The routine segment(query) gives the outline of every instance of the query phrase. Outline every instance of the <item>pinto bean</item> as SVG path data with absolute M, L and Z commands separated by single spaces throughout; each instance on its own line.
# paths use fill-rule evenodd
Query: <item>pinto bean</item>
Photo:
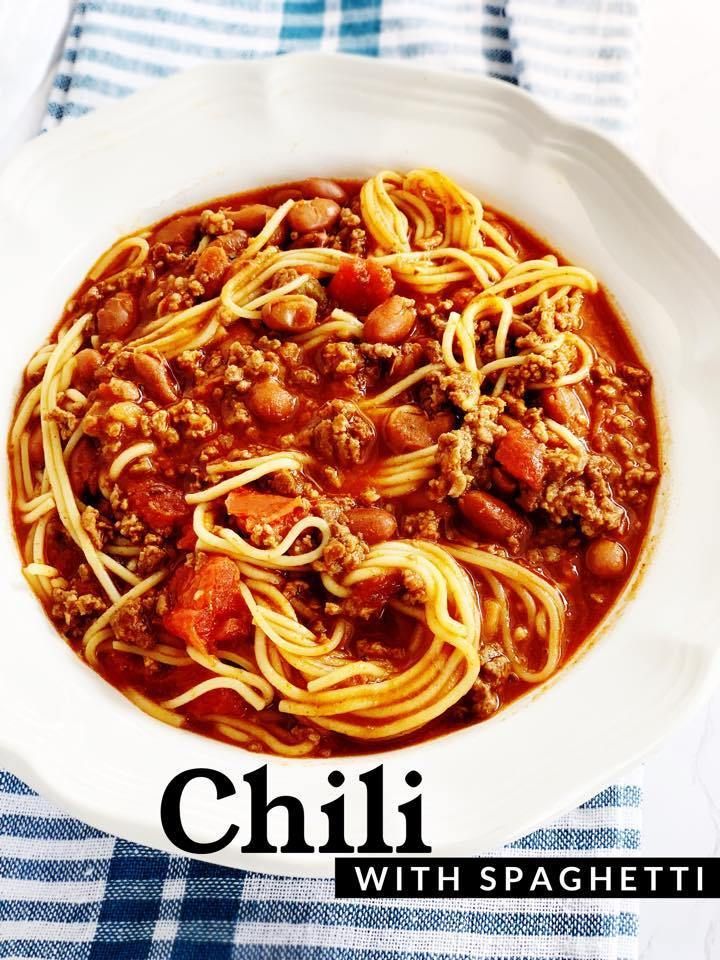
M 213 243 L 219 245 L 223 248 L 230 258 L 234 258 L 247 247 L 249 236 L 247 231 L 242 229 L 233 229 L 230 233 L 217 237 Z
M 543 389 L 540 393 L 542 407 L 548 416 L 578 433 L 586 433 L 589 427 L 590 421 L 588 413 L 579 396 L 572 387 L 566 386 L 555 387 Z
M 401 349 L 398 354 L 393 360 L 390 367 L 389 378 L 391 382 L 396 382 L 408 376 L 425 363 L 425 354 L 423 344 L 420 340 L 411 340 L 402 345 Z
M 253 385 L 247 395 L 247 404 L 250 410 L 258 419 L 270 423 L 281 423 L 291 419 L 295 414 L 299 400 L 296 395 L 290 392 L 275 378 L 268 378 L 257 382 Z
M 464 494 L 458 501 L 461 513 L 474 529 L 484 537 L 493 540 L 508 542 L 514 541 L 514 547 L 530 532 L 529 524 L 506 503 L 485 492 L 476 490 Z
M 138 351 L 133 357 L 133 364 L 137 377 L 144 388 L 144 392 L 153 400 L 162 405 L 173 403 L 178 399 L 179 392 L 178 387 L 172 372 L 164 357 Z
M 390 539 L 397 533 L 397 524 L 395 518 L 389 511 L 375 507 L 358 507 L 350 509 L 347 513 L 347 524 L 352 533 L 362 537 L 370 546 Z
M 236 211 L 230 211 L 229 214 L 235 226 L 254 234 L 260 232 L 270 218 L 276 211 L 277 208 L 266 204 L 254 203 L 242 207 Z
M 277 227 L 268 239 L 268 245 L 280 246 L 284 244 L 287 239 L 288 230 L 286 221 L 282 221 Z
M 91 348 L 85 348 L 77 353 L 75 357 L 75 367 L 73 375 L 73 383 L 85 387 L 91 386 L 96 373 L 102 365 L 102 359 L 101 355 L 98 351 Z
M 289 199 L 298 200 L 303 199 L 303 193 L 299 188 L 293 187 L 281 187 L 274 191 L 268 198 L 272 204 L 279 207 Z
M 137 322 L 137 313 L 135 301 L 130 293 L 122 291 L 109 298 L 101 309 L 97 310 L 97 327 L 100 337 L 105 340 L 122 340 L 133 330 Z
M 262 309 L 262 322 L 272 330 L 279 332 L 292 333 L 307 331 L 315 326 L 317 311 L 317 303 L 314 299 L 301 295 L 289 296 L 273 302 L 265 304 Z
M 299 185 L 303 195 L 306 199 L 319 198 L 323 198 L 332 200 L 342 205 L 346 203 L 347 199 L 347 194 L 344 188 L 336 182 L 328 179 L 311 177 L 304 180 Z
M 31 465 L 35 467 L 41 467 L 44 463 L 44 452 L 42 434 L 42 429 L 39 422 L 33 429 L 30 435 L 28 449 Z
M 177 217 L 162 225 L 156 232 L 153 238 L 155 242 L 167 244 L 172 247 L 190 247 L 195 241 L 198 231 L 200 219 L 199 215 L 191 214 Z
M 128 492 L 131 508 L 149 525 L 156 531 L 178 526 L 187 519 L 192 509 L 186 502 L 182 491 L 164 481 L 151 477 L 147 477 L 131 482 Z
M 83 437 L 76 446 L 70 456 L 68 466 L 68 473 L 71 486 L 76 496 L 81 497 L 88 491 L 92 494 L 97 494 L 98 490 L 99 460 L 95 449 L 88 437 Z
M 202 252 L 196 264 L 193 275 L 204 286 L 206 295 L 215 296 L 221 289 L 225 273 L 230 263 L 229 257 L 223 245 L 213 241 Z
M 311 200 L 299 200 L 290 210 L 287 217 L 291 230 L 304 234 L 315 231 L 325 230 L 334 224 L 340 213 L 340 206 L 332 199 L 318 197 Z
M 397 295 L 393 295 L 370 312 L 365 321 L 363 331 L 363 337 L 367 342 L 376 343 L 399 344 L 406 340 L 413 328 L 416 320 L 416 313 L 414 300 Z
M 628 559 L 625 549 L 618 541 L 601 537 L 592 541 L 587 549 L 585 557 L 587 567 L 593 575 L 605 579 L 613 579 L 623 575 L 627 567 Z
M 321 248 L 326 246 L 329 241 L 329 236 L 325 230 L 320 231 L 314 231 L 304 234 L 290 244 L 290 249 L 299 249 L 311 247 L 316 248 Z
M 454 420 L 451 414 L 440 414 L 430 420 L 420 408 L 410 405 L 406 405 L 396 408 L 387 415 L 383 424 L 383 436 L 386 443 L 393 453 L 401 454 L 422 449 L 435 443 L 441 434 L 453 428 Z

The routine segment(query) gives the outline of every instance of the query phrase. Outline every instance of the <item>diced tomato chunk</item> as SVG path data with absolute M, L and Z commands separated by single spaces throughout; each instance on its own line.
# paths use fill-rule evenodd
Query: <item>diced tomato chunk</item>
M 181 534 L 176 541 L 176 546 L 180 549 L 190 551 L 194 550 L 197 543 L 197 538 L 191 522 L 187 522 L 184 526 Z
M 132 510 L 154 530 L 162 530 L 179 525 L 189 517 L 192 508 L 186 503 L 184 495 L 180 490 L 163 481 L 152 478 L 144 478 L 134 482 L 127 492 Z
M 355 257 L 349 260 L 343 260 L 337 272 L 328 286 L 328 291 L 342 308 L 360 315 L 366 315 L 390 297 L 396 287 L 390 270 L 374 262 Z
M 168 586 L 166 594 L 171 609 L 163 615 L 163 626 L 169 631 L 202 652 L 214 654 L 218 644 L 246 639 L 250 635 L 251 617 L 246 604 L 239 590 L 240 578 L 236 564 L 226 556 L 212 556 L 202 559 L 197 567 L 183 566 L 176 571 Z
M 511 429 L 498 443 L 495 455 L 496 460 L 517 480 L 531 489 L 537 491 L 542 487 L 546 469 L 542 445 L 526 427 L 518 426 Z
M 291 498 L 279 495 L 261 493 L 243 489 L 239 489 L 231 492 L 226 499 L 226 510 L 236 521 L 241 530 L 249 534 L 255 525 L 261 522 L 271 525 L 280 536 L 284 536 L 299 519 L 308 513 L 300 497 Z
M 202 719 L 210 715 L 221 715 L 241 718 L 247 714 L 248 710 L 246 702 L 233 690 L 223 688 L 209 691 L 189 702 L 184 708 L 184 712 L 196 719 Z

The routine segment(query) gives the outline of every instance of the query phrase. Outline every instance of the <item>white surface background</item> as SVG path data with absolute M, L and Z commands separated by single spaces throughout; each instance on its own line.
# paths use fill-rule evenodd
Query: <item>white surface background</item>
M 698 0 L 686 6 L 692 18 L 680 17 L 678 0 L 646 0 L 640 122 L 632 149 L 715 246 L 720 250 L 720 113 L 720 4 L 715 0 Z M 646 856 L 720 856 L 720 694 L 649 759 L 645 767 L 644 852 Z M 0 35 L 4 40 L 0 65 L 0 161 L 39 129 L 60 40 L 69 9 L 69 0 L 0 0 Z M 720 960 L 720 904 L 708 901 L 645 901 L 641 913 L 641 960 Z

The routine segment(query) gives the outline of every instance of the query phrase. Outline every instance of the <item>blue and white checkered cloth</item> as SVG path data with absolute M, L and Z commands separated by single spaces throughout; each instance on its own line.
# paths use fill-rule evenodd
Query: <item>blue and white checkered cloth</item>
M 0 773 L 0 957 L 81 960 L 401 960 L 424 958 L 435 960 L 631 960 L 637 956 L 637 901 L 587 900 L 334 901 L 330 880 L 302 880 L 236 871 L 142 847 L 105 834 L 65 815 L 8 773 Z M 48 107 L 48 127 L 82 114 L 203 59 L 268 56 L 299 49 L 337 50 L 376 56 L 413 58 L 441 66 L 488 73 L 526 87 L 568 116 L 622 135 L 632 126 L 641 0 L 508 0 L 489 4 L 472 0 L 121 0 L 90 0 L 76 4 L 60 68 Z M 611 786 L 576 810 L 504 849 L 500 853 L 597 856 L 637 852 L 640 842 L 640 789 L 635 779 Z
M 80 114 L 202 60 L 264 57 L 292 51 L 313 49 L 417 60 L 440 67 L 487 73 L 519 84 L 571 118 L 620 135 L 632 126 L 636 96 L 641 0 L 368 0 L 83 0 L 75 5 L 63 58 L 49 105 L 48 127 Z
M 637 957 L 638 901 L 582 900 L 334 900 L 332 880 L 277 877 L 234 870 L 153 850 L 110 836 L 68 817 L 8 773 L 0 775 L 0 956 L 52 960 L 333 960 L 632 960 Z M 613 785 L 579 808 L 500 851 L 504 855 L 603 855 L 636 853 L 640 840 L 640 790 L 636 782 Z

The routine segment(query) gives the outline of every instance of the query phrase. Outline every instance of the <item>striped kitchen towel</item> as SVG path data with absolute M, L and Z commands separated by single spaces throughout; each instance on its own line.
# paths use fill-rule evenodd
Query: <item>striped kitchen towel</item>
M 637 957 L 638 901 L 574 900 L 334 900 L 332 881 L 269 876 L 226 868 L 161 852 L 111 837 L 63 814 L 11 775 L 0 773 L 0 956 L 52 960 L 346 960 L 632 960 Z M 499 851 L 504 855 L 631 855 L 640 843 L 640 789 L 634 780 L 611 786 L 574 811 Z
M 67 42 L 49 106 L 48 127 L 80 114 L 202 60 L 263 57 L 291 51 L 316 49 L 395 58 L 411 58 L 436 66 L 487 73 L 519 84 L 570 118 L 625 137 L 632 126 L 637 88 L 637 69 L 641 0 L 452 0 L 120 0 L 83 0 L 75 5 Z
M 70 960 L 347 960 L 451 960 L 630 960 L 637 956 L 637 901 L 544 900 L 334 901 L 331 881 L 264 876 L 161 853 L 104 834 L 62 813 L 9 773 L 0 773 L 0 957 Z M 493 3 L 465 0 L 87 0 L 76 4 L 48 108 L 49 128 L 204 59 L 267 56 L 300 49 L 336 50 L 375 56 L 412 58 L 438 66 L 489 73 L 529 89 L 568 116 L 623 136 L 632 126 L 641 0 L 509 0 Z M 635 780 L 612 785 L 583 806 L 504 849 L 502 854 L 591 855 L 633 853 L 640 844 L 640 788 Z

